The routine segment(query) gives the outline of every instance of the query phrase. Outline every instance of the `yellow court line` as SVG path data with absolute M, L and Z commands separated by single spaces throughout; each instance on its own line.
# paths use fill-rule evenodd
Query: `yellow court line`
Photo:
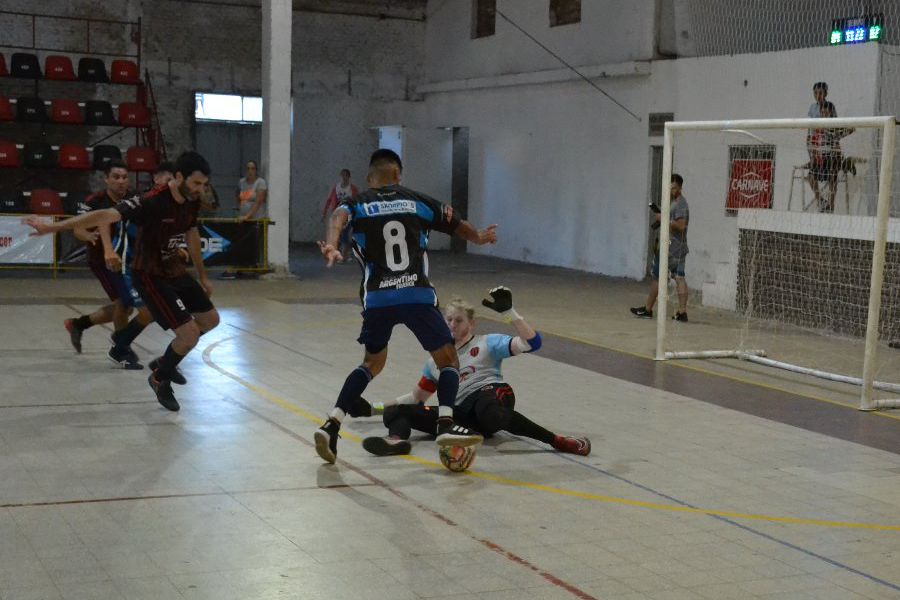
M 783 517 L 761 514 L 736 512 L 656 503 L 565 489 L 513 479 L 480 471 L 467 470 L 463 475 L 512 487 L 522 488 L 564 496 L 612 504 L 670 512 L 707 515 L 727 518 L 789 524 L 808 525 L 832 528 L 863 529 L 881 531 L 900 532 L 900 525 L 846 522 L 792 517 Z M 218 345 L 234 339 L 239 336 L 231 336 L 208 345 L 204 350 L 202 356 L 205 363 L 224 376 L 229 378 L 266 400 L 317 425 L 322 422 L 322 417 L 309 412 L 289 401 L 268 390 L 243 379 L 221 367 L 211 359 L 211 353 Z M 439 469 L 445 469 L 441 463 L 410 455 L 402 455 L 397 458 L 421 465 Z M 342 428 L 341 438 L 358 443 L 362 443 L 362 438 Z
M 774 385 L 755 381 L 745 378 L 685 364 L 674 359 L 661 362 L 675 367 L 727 379 L 733 381 L 809 399 L 859 411 L 859 406 L 791 390 Z M 557 337 L 614 352 L 652 361 L 656 361 L 655 357 L 637 352 L 621 349 L 591 341 L 580 337 L 563 334 L 551 330 L 541 329 L 545 332 Z M 868 414 L 896 420 L 900 420 L 900 416 L 877 410 L 868 412 Z M 504 322 L 487 316 L 483 318 L 497 322 Z

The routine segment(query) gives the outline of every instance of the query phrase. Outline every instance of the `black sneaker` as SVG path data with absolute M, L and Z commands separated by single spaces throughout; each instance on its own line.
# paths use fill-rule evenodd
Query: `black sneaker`
M 672 319 L 680 322 L 688 322 L 688 317 L 686 312 L 677 312 L 673 315 Z
M 316 450 L 320 457 L 328 463 L 332 464 L 336 463 L 338 432 L 341 424 L 333 418 L 329 418 L 314 434 Z
M 460 425 L 454 423 L 452 417 L 443 417 L 438 419 L 436 443 L 441 446 L 455 446 L 466 447 L 480 444 L 484 439 L 482 435 L 474 431 Z
M 64 322 L 64 326 L 69 333 L 70 337 L 70 341 L 77 353 L 82 353 L 82 345 L 81 341 L 83 332 L 77 325 L 74 319 L 66 319 Z
M 890 348 L 900 349 L 900 340 L 896 340 L 894 341 L 888 343 L 890 344 L 888 344 Z
M 151 388 L 154 392 L 160 405 L 169 410 L 175 412 L 180 411 L 180 406 L 175 397 L 171 386 L 171 382 L 167 380 L 161 380 L 157 378 L 157 371 L 153 371 L 148 378 L 148 382 Z
M 178 385 L 184 385 L 188 382 L 185 377 L 179 369 L 176 367 L 172 370 L 172 374 L 170 378 L 171 382 Z M 148 365 L 151 370 L 158 370 L 161 358 L 158 357 L 152 360 Z
M 652 310 L 647 310 L 645 306 L 641 306 L 639 307 L 634 307 L 630 308 L 631 313 L 637 317 L 644 318 L 652 318 L 653 314 Z
M 139 358 L 130 347 L 124 349 L 120 349 L 116 346 L 112 346 L 108 353 L 108 358 L 115 363 L 121 368 L 128 370 L 141 370 L 145 367 L 139 362 Z
M 365 450 L 377 456 L 406 455 L 411 453 L 411 443 L 407 440 L 389 437 L 368 437 L 363 440 L 362 445 Z
M 234 280 L 237 278 L 237 274 L 234 272 L 228 271 L 224 271 L 219 275 L 219 279 L 224 280 Z

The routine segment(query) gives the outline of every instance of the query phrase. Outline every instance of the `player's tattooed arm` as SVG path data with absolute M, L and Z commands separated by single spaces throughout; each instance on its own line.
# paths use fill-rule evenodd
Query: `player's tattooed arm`
M 329 267 L 333 265 L 335 261 L 343 261 L 343 256 L 337 248 L 341 232 L 347 224 L 350 216 L 347 210 L 340 208 L 334 210 L 330 219 L 326 235 L 326 240 L 317 242 L 321 253 Z
M 32 236 L 49 234 L 67 230 L 82 229 L 89 229 L 95 227 L 108 225 L 120 221 L 122 217 L 118 210 L 112 209 L 105 209 L 90 212 L 63 220 L 54 222 L 46 222 L 40 217 L 32 215 L 23 219 L 22 223 L 33 228 Z

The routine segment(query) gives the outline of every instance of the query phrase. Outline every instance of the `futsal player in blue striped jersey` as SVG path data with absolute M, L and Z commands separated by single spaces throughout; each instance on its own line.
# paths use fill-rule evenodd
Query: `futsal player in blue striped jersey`
M 387 149 L 379 149 L 371 155 L 368 176 L 369 189 L 342 203 L 332 214 L 325 242 L 319 242 L 321 252 L 329 267 L 344 258 L 337 248 L 340 233 L 348 223 L 353 227 L 352 252 L 364 271 L 360 292 L 363 308 L 363 324 L 357 341 L 365 346 L 364 362 L 350 373 L 327 420 L 314 434 L 317 453 L 328 463 L 336 462 L 338 433 L 343 419 L 350 413 L 370 381 L 381 372 L 386 362 L 388 345 L 394 325 L 402 324 L 411 330 L 425 350 L 432 354 L 438 373 L 436 390 L 439 404 L 436 437 L 438 445 L 469 446 L 480 443 L 483 439 L 480 434 L 453 422 L 453 407 L 459 386 L 459 362 L 451 332 L 438 308 L 437 295 L 428 278 L 428 258 L 426 252 L 430 231 L 439 231 L 480 245 L 496 243 L 496 224 L 480 230 L 455 214 L 452 208 L 426 195 L 401 186 L 402 161 L 396 153 Z

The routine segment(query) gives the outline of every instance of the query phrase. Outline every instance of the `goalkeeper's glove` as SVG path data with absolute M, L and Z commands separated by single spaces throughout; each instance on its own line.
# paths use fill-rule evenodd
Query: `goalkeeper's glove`
M 517 313 L 513 307 L 511 290 L 504 286 L 498 286 L 489 291 L 490 300 L 486 299 L 482 299 L 482 304 L 486 307 L 500 313 L 501 317 L 508 322 L 522 319 L 522 317 Z

